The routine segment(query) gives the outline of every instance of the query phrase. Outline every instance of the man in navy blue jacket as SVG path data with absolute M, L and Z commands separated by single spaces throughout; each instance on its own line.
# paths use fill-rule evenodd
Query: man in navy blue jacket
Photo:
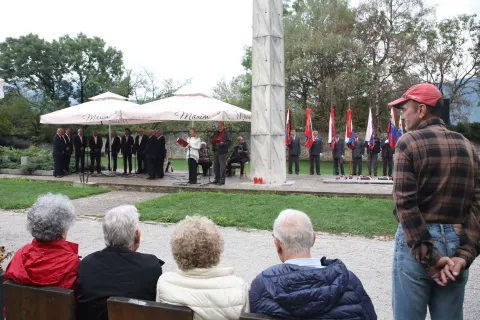
M 263 314 L 281 318 L 298 319 L 344 319 L 373 320 L 377 318 L 372 302 L 359 279 L 338 259 L 332 260 L 312 258 L 310 252 L 311 247 L 313 247 L 316 237 L 310 218 L 304 212 L 288 209 L 281 212 L 274 223 L 273 230 L 274 241 L 279 258 L 284 263 L 267 268 L 253 280 L 249 294 L 250 312 Z

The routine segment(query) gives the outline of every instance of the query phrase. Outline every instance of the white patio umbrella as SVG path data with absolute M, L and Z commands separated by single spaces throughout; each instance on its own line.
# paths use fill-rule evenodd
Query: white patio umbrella
M 110 92 L 107 92 L 91 98 L 90 101 L 60 110 L 47 114 L 41 116 L 40 122 L 44 124 L 82 124 L 86 125 L 103 124 L 108 124 L 109 128 L 109 139 L 110 147 L 109 158 L 111 164 L 111 146 L 112 142 L 111 135 L 111 124 L 138 124 L 155 122 L 159 121 L 152 121 L 148 115 L 139 115 L 136 110 L 137 104 L 127 101 L 127 98 Z
M 251 112 L 233 105 L 229 104 L 208 96 L 207 94 L 196 92 L 188 93 L 182 90 L 176 92 L 174 96 L 144 104 L 136 107 L 140 111 L 139 115 L 147 116 L 158 121 L 220 121 L 243 122 L 251 122 Z

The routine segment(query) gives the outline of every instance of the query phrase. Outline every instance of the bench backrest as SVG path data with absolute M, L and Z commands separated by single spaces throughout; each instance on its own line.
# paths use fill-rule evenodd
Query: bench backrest
M 3 283 L 4 295 L 4 302 L 6 310 L 6 319 L 25 320 L 75 320 L 75 299 L 73 290 L 50 287 L 39 287 L 19 285 L 12 281 L 8 280 Z
M 108 316 L 108 320 L 149 320 L 153 319 L 160 320 L 193 320 L 193 311 L 187 307 L 183 306 L 178 306 L 150 301 L 140 300 L 121 297 L 111 297 L 107 300 Z
M 263 320 L 267 319 L 274 320 L 279 318 L 275 318 L 267 316 L 262 314 L 250 313 L 242 313 L 239 319 L 240 320 Z

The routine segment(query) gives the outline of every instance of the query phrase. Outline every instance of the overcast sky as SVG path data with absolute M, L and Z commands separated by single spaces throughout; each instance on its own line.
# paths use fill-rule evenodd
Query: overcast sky
M 136 0 L 132 1 L 118 0 L 88 0 L 76 1 L 54 0 L 23 0 L 19 1 L 3 1 L 0 5 L 0 42 L 7 37 L 17 37 L 31 32 L 49 40 L 68 34 L 73 36 L 80 32 L 90 36 L 100 36 L 110 45 L 122 50 L 126 67 L 136 70 L 143 68 L 153 71 L 159 79 L 172 78 L 179 80 L 193 77 L 195 85 L 207 89 L 213 87 L 217 81 L 223 78 L 230 78 L 243 72 L 241 61 L 244 46 L 252 44 L 252 0 Z M 425 0 L 429 5 L 437 5 L 437 17 L 441 19 L 464 13 L 480 15 L 480 0 Z

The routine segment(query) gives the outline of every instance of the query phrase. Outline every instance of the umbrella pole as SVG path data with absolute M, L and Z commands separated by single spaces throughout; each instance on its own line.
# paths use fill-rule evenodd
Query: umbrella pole
M 111 128 L 111 124 L 109 121 L 109 156 L 109 160 L 110 168 L 112 171 L 113 172 L 112 154 L 112 145 Z

